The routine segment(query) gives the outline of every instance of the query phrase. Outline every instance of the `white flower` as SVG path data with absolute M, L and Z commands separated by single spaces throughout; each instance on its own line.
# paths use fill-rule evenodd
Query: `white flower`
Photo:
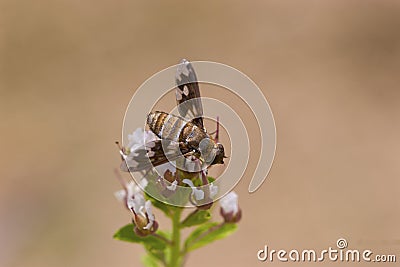
M 144 208 L 145 202 L 146 202 L 143 194 L 141 193 L 136 193 L 138 194 L 134 194 L 133 197 L 127 199 L 127 204 L 128 208 L 134 212 L 135 214 L 139 214 L 143 216 L 145 216 L 145 214 L 143 210 Z
M 134 215 L 133 218 L 135 225 L 135 231 L 138 235 L 143 236 L 153 233 L 157 230 L 159 224 L 155 221 L 155 217 L 152 211 L 152 205 L 150 200 L 145 201 L 143 195 L 135 195 L 135 199 L 132 201 L 130 201 L 131 209 Z
M 224 196 L 220 201 L 221 209 L 222 209 L 224 213 L 233 213 L 233 215 L 237 214 L 239 210 L 238 203 L 238 196 L 235 192 L 231 191 L 231 192 Z
M 175 180 L 170 184 L 172 185 L 166 186 L 167 189 L 171 191 L 175 191 L 177 186 L 178 182 L 179 181 Z
M 132 134 L 128 134 L 128 142 L 129 140 L 127 147 L 131 153 L 137 149 L 143 146 L 147 143 L 158 139 L 156 135 L 153 132 L 144 130 L 143 128 L 137 128 Z
M 148 223 L 143 229 L 150 230 L 152 227 L 155 220 L 155 217 L 153 213 L 152 212 L 151 207 L 152 209 L 151 201 L 149 200 L 148 199 L 145 203 L 144 207 L 146 212 L 147 216 L 149 222 Z
M 146 215 L 142 212 L 142 208 L 144 207 L 145 201 L 144 195 L 142 189 L 143 189 L 147 186 L 148 182 L 145 178 L 141 180 L 139 185 L 132 181 L 131 182 L 127 184 L 126 188 L 127 194 L 127 205 L 130 210 L 137 214 L 140 213 L 144 216 Z
M 143 148 L 147 144 L 149 149 L 152 147 L 150 142 L 160 139 L 151 131 L 144 130 L 143 128 L 137 128 L 132 134 L 128 134 L 128 144 L 125 149 L 129 151 L 129 156 L 133 157 L 138 155 L 134 152 L 139 148 Z M 166 171 L 169 170 L 173 173 L 177 172 L 176 171 L 175 163 L 170 162 L 157 166 L 155 168 L 162 178 Z M 154 151 L 150 151 L 146 154 L 150 157 L 154 156 L 155 152 Z M 122 152 L 120 152 L 122 156 L 126 159 L 127 155 Z
M 135 232 L 141 236 L 145 236 L 152 233 L 156 231 L 158 227 L 158 223 L 155 221 L 155 217 L 152 212 L 152 208 L 151 201 L 145 199 L 143 191 L 148 184 L 147 179 L 143 178 L 139 183 L 139 185 L 132 181 L 124 185 L 124 190 L 121 190 L 115 193 L 116 198 L 121 201 L 125 201 L 127 208 L 132 211 L 133 215 L 133 219 L 135 224 Z
M 210 192 L 210 197 L 213 198 L 217 195 L 218 191 L 218 186 L 217 186 L 212 183 L 211 182 L 209 186 Z
M 204 199 L 204 193 L 203 191 L 196 188 L 191 180 L 187 179 L 184 179 L 182 182 L 190 186 L 192 190 L 192 196 L 193 194 L 196 200 L 200 200 Z
M 128 200 L 134 198 L 134 197 L 136 194 L 140 194 L 145 187 L 146 187 L 148 183 L 147 179 L 143 178 L 139 183 L 139 187 L 134 181 L 131 181 L 123 187 L 125 187 L 125 188 L 114 193 L 114 194 L 118 201 L 124 202 L 125 200 L 126 204 L 128 204 Z
M 119 190 L 114 193 L 115 198 L 119 201 L 121 202 L 125 201 L 126 195 L 126 190 L 124 189 L 120 190 Z

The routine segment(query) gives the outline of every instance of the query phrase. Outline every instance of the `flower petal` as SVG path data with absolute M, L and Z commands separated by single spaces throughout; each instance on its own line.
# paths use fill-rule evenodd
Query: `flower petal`
M 179 181 L 175 180 L 170 184 L 172 185 L 166 186 L 167 189 L 171 191 L 175 191 L 177 186 L 178 182 Z
M 192 190 L 192 195 L 194 195 L 196 199 L 196 200 L 200 200 L 204 199 L 204 193 L 203 191 L 196 188 L 191 180 L 187 179 L 184 179 L 182 182 L 190 186 Z
M 222 198 L 221 197 L 220 203 L 222 210 L 226 213 L 231 213 L 232 211 L 233 215 L 235 215 L 237 214 L 239 210 L 238 203 L 238 195 L 234 192 L 232 191 L 226 195 Z
M 210 183 L 210 197 L 213 198 L 217 195 L 218 191 L 218 186 L 217 186 L 212 183 Z
M 152 214 L 151 206 L 152 208 L 151 201 L 149 200 L 147 200 L 144 207 L 147 215 L 148 220 L 149 220 L 148 224 L 143 228 L 147 230 L 150 229 L 151 229 L 155 220 L 155 217 L 153 213 Z
M 119 190 L 115 192 L 114 195 L 118 201 L 123 202 L 126 198 L 126 191 L 124 190 Z

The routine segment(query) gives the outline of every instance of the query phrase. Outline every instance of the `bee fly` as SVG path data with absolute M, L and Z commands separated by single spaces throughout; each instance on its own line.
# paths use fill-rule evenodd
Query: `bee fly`
M 161 139 L 152 141 L 137 149 L 126 156 L 121 169 L 132 172 L 146 170 L 179 158 L 193 156 L 207 166 L 217 164 L 223 164 L 225 156 L 223 144 L 218 143 L 219 122 L 217 125 L 217 130 L 214 140 L 207 132 L 203 123 L 203 109 L 200 97 L 200 91 L 195 72 L 191 64 L 186 60 L 182 60 L 177 69 L 176 76 L 176 99 L 180 116 L 175 115 L 160 111 L 151 112 L 147 117 L 147 124 L 152 132 Z M 194 119 L 186 119 L 189 117 Z

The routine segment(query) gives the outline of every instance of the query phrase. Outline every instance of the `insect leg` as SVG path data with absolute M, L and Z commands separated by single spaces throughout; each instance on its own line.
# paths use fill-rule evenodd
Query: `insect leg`
M 217 144 L 218 143 L 219 137 L 219 116 L 217 116 L 217 127 L 216 131 L 215 131 L 209 134 L 211 135 L 215 134 L 214 140 Z
M 218 143 L 219 137 L 219 116 L 217 116 L 217 127 L 215 137 L 215 142 Z

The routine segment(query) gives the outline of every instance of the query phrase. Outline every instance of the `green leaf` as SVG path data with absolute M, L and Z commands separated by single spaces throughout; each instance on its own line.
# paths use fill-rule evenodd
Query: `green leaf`
M 147 247 L 152 248 L 150 249 L 164 250 L 167 245 L 168 244 L 164 241 L 154 236 L 150 235 L 145 237 L 141 237 L 135 234 L 133 229 L 135 228 L 134 224 L 129 224 L 121 228 L 115 233 L 113 237 L 118 240 L 135 243 L 139 243 L 143 244 Z
M 153 247 L 147 244 L 144 244 L 145 248 L 149 255 L 150 255 L 155 259 L 157 259 L 161 261 L 165 261 L 165 252 L 164 250 L 160 250 Z
M 211 217 L 211 215 L 209 211 L 207 210 L 200 210 L 196 209 L 195 211 L 189 214 L 181 224 L 181 227 L 188 227 L 202 224 L 208 221 Z
M 149 267 L 159 267 L 159 265 L 157 259 L 156 260 L 153 256 L 146 254 L 148 255 L 144 255 L 141 259 L 142 262 L 144 266 Z
M 194 186 L 199 187 L 197 186 L 202 186 L 204 185 L 202 180 L 201 177 L 197 177 L 199 178 L 192 179 L 192 181 L 194 184 Z M 209 184 L 213 183 L 216 179 L 210 176 L 207 176 L 207 179 Z
M 153 257 L 163 262 L 165 262 L 166 258 L 166 254 L 168 247 L 164 247 L 163 249 L 158 249 L 160 248 L 155 247 L 150 243 L 144 243 L 144 246 L 147 252 Z M 157 233 L 158 235 L 163 237 L 164 238 L 169 240 L 170 238 L 170 234 L 160 230 L 158 230 Z
M 216 179 L 210 176 L 207 176 L 207 178 L 209 182 L 209 183 L 213 183 Z
M 207 223 L 200 226 L 192 232 L 190 236 L 186 239 L 185 244 L 185 249 L 187 252 L 192 251 L 196 249 L 206 245 L 214 241 L 221 239 L 230 235 L 237 229 L 237 225 L 232 223 L 224 223 L 222 224 L 213 222 L 215 223 Z

